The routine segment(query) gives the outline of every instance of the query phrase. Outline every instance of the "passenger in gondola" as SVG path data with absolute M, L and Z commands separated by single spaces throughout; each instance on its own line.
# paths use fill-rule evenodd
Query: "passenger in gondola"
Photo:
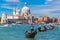
M 41 29 L 41 25 L 40 26 L 39 24 L 38 29 Z
M 26 36 L 27 35 L 31 33 L 28 31 L 25 32 Z
M 47 30 L 46 26 L 44 26 L 44 29 Z

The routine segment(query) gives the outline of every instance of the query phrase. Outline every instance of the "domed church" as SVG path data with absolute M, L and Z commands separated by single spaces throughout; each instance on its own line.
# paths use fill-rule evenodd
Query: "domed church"
M 27 3 L 25 2 L 24 7 L 22 8 L 22 10 L 19 9 L 19 8 L 15 8 L 15 9 L 13 9 L 13 15 L 8 15 L 5 13 L 5 14 L 3 13 L 1 17 L 1 23 L 7 23 L 8 20 L 8 23 L 13 23 L 14 22 L 14 23 L 32 23 L 32 21 L 33 19 L 32 18 L 33 18 L 32 14 L 31 15 L 30 8 L 27 6 Z M 6 17 L 4 18 L 4 16 Z M 5 15 L 6 14 L 6 16 Z M 5 21 L 5 20 L 7 20 Z M 4 14 L 4 15 L 3 15 Z
M 23 8 L 22 9 L 21 14 L 23 18 L 25 21 L 25 22 L 29 23 L 32 22 L 32 16 L 30 12 L 30 9 L 27 5 L 27 3 L 25 3 Z

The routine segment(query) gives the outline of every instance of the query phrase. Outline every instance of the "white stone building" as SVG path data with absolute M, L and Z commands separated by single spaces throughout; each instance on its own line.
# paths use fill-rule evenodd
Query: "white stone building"
M 1 23 L 6 23 L 7 21 L 7 14 L 4 12 L 1 17 Z
M 12 22 L 17 23 L 31 23 L 32 21 L 32 16 L 30 12 L 30 9 L 27 5 L 27 3 L 25 3 L 24 6 L 20 12 L 20 9 L 18 8 L 13 9 L 13 15 L 8 15 L 5 13 L 3 13 L 1 17 L 2 19 L 1 18 L 1 23 L 8 23 L 6 22 L 11 23 L 9 22 L 14 23 Z

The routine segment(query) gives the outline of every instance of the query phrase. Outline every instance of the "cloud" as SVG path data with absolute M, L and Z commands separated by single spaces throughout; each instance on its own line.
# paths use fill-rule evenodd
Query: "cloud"
M 20 6 L 20 1 L 18 0 L 3 0 L 7 2 L 6 3 L 0 4 L 0 8 L 12 9 Z
M 0 6 L 3 8 L 9 9 L 13 9 L 15 7 L 5 6 Z
M 13 9 L 17 7 L 18 6 L 11 6 L 8 4 L 4 4 L 0 6 L 0 8 L 11 9 Z
M 45 1 L 49 1 L 49 2 L 54 0 L 47 0 Z
M 50 1 L 46 1 L 46 4 L 51 5 L 60 5 L 60 0 L 51 0 L 53 1 L 48 2 Z
M 60 6 L 53 5 L 55 6 L 49 5 L 33 5 L 35 6 L 30 6 L 31 10 L 31 13 L 36 16 L 47 16 L 52 17 L 56 17 L 60 15 L 58 11 L 59 9 L 60 11 Z M 55 14 L 55 12 L 56 12 L 56 13 Z
M 19 2 L 19 0 L 3 0 L 6 2 Z
M 60 10 L 55 10 L 57 11 L 53 11 L 50 13 L 59 14 L 60 14 Z
M 54 0 L 46 0 L 45 4 L 48 4 L 52 2 Z
M 48 3 L 44 5 L 29 5 L 30 9 L 31 9 L 31 14 L 33 14 L 35 16 L 38 17 L 38 16 L 49 16 L 49 17 L 56 17 L 60 15 L 60 12 L 59 11 L 60 11 L 60 0 L 47 0 L 46 2 Z M 13 8 L 16 8 L 16 6 L 9 6 L 10 5 L 4 4 L 4 5 L 1 5 L 2 8 L 13 9 Z M 17 7 L 18 7 L 18 6 Z
M 45 5 L 37 5 L 31 6 L 31 13 L 36 16 L 45 16 L 43 15 L 51 17 L 56 17 L 60 16 L 60 0 L 47 0 Z
M 56 5 L 60 5 L 60 0 L 56 0 L 58 1 L 55 0 L 55 1 L 51 3 L 51 4 Z

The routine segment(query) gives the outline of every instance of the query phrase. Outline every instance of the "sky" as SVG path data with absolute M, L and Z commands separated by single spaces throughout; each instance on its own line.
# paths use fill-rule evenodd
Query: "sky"
M 0 0 L 0 17 L 4 11 L 5 12 L 10 15 L 14 14 L 13 13 L 13 9 L 16 8 L 20 8 L 21 11 L 22 9 L 23 8 L 25 1 L 30 9 L 32 15 L 36 17 L 40 16 L 44 16 L 55 17 L 60 17 L 60 0 Z

